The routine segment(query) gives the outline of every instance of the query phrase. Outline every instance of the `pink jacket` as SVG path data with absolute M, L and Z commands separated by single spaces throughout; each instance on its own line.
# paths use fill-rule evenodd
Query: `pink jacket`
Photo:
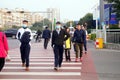
M 6 36 L 3 32 L 0 32 L 0 58 L 5 58 L 7 55 L 8 48 L 8 44 Z

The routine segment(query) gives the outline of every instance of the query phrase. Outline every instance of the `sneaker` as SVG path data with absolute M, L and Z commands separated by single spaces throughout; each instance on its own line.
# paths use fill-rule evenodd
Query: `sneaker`
M 25 67 L 27 68 L 24 70 L 29 71 L 29 67 Z
M 80 59 L 80 62 L 82 62 L 83 58 L 82 60 L 82 56 Z
M 22 63 L 22 67 L 25 67 L 25 63 Z
M 78 62 L 78 58 L 77 59 L 76 57 L 75 62 Z
M 53 68 L 55 69 L 53 70 L 58 71 L 58 68 L 56 67 Z
M 85 54 L 87 54 L 87 51 L 85 51 Z

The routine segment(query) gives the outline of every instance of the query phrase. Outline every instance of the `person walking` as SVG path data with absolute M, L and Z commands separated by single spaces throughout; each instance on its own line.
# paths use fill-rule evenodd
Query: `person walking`
M 22 28 L 19 29 L 16 36 L 17 39 L 20 40 L 21 44 L 20 47 L 20 51 L 21 55 L 22 65 L 23 67 L 26 66 L 25 70 L 28 71 L 29 71 L 29 58 L 31 46 L 30 47 L 30 42 L 32 38 L 31 34 L 32 34 L 30 29 L 28 27 L 28 22 L 29 21 L 25 20 L 24 19 Z
M 69 38 L 65 41 L 65 55 L 66 61 L 71 61 L 70 55 L 71 43 L 70 30 L 69 28 L 66 28 L 66 32 L 69 34 Z M 65 34 L 65 36 L 66 36 L 66 35 Z
M 63 59 L 63 54 L 64 48 L 63 47 L 64 41 L 68 39 L 69 38 L 69 34 L 63 29 L 62 30 L 61 23 L 60 22 L 56 22 L 56 28 L 53 32 L 52 35 L 52 39 L 51 46 L 53 47 L 54 55 L 54 70 L 56 70 L 57 71 L 59 66 L 60 67 L 61 67 Z
M 39 29 L 36 34 L 37 34 L 36 39 L 36 43 L 38 41 L 39 43 L 41 39 L 41 35 L 42 33 Z
M 51 37 L 51 32 L 48 28 L 47 26 L 43 32 L 42 38 L 44 38 L 44 49 L 47 49 L 47 46 L 49 41 Z
M 84 42 L 84 44 L 85 54 L 87 54 L 87 37 L 88 33 L 86 29 L 85 25 L 83 25 L 82 28 L 85 32 L 86 35 L 84 36 L 86 36 Z
M 6 36 L 2 31 L 2 27 L 0 27 L 0 73 L 3 68 L 5 63 L 5 58 L 7 57 L 9 48 L 8 49 L 8 44 Z
M 85 32 L 82 28 L 80 24 L 77 24 L 77 28 L 74 33 L 73 40 L 75 44 L 76 52 L 76 57 L 75 62 L 78 62 L 78 58 L 80 55 L 80 60 L 82 63 L 82 58 L 83 48 L 83 44 L 86 38 L 85 33 Z

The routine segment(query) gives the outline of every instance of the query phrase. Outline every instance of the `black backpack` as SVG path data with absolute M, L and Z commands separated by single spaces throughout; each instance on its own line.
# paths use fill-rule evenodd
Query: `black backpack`
M 29 44 L 30 40 L 30 36 L 31 36 L 29 31 L 25 31 L 22 36 L 20 40 L 21 42 L 21 43 L 25 44 Z

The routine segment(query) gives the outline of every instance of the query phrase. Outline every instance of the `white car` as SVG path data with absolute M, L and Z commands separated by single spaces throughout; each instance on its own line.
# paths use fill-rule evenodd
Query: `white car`
M 38 31 L 33 30 L 32 32 L 32 36 L 34 39 L 37 35 L 36 32 Z

